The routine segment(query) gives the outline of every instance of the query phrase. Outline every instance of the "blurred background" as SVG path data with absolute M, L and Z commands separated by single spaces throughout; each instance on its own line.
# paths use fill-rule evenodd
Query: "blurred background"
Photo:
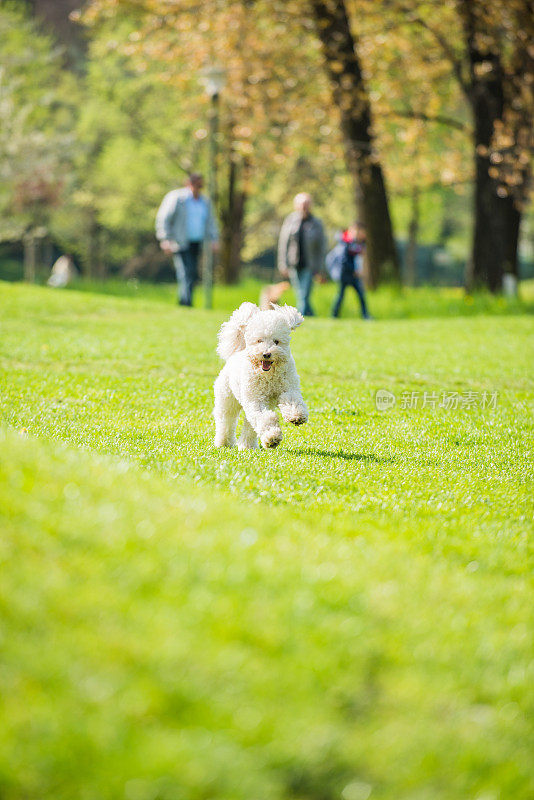
M 368 230 L 368 282 L 372 288 L 386 281 L 488 289 L 500 293 L 506 274 L 515 278 L 508 285 L 513 293 L 519 281 L 534 277 L 533 218 L 528 202 L 531 168 L 534 58 L 532 4 L 523 0 L 468 0 L 305 2 L 206 0 L 199 4 L 177 0 L 22 0 L 0 3 L 0 35 L 3 41 L 0 76 L 0 279 L 44 282 L 56 257 L 68 252 L 85 280 L 124 279 L 157 282 L 174 282 L 172 262 L 160 252 L 154 236 L 154 216 L 165 192 L 184 183 L 189 169 L 211 177 L 221 230 L 222 247 L 216 270 L 217 282 L 231 284 L 253 277 L 266 282 L 276 279 L 275 250 L 280 225 L 297 191 L 310 191 L 331 239 L 356 216 L 365 220 Z

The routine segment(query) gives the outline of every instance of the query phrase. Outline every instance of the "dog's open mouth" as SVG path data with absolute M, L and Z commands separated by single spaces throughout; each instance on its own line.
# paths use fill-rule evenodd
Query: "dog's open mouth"
M 262 360 L 261 362 L 262 370 L 265 371 L 269 371 L 272 366 L 272 362 L 267 360 Z

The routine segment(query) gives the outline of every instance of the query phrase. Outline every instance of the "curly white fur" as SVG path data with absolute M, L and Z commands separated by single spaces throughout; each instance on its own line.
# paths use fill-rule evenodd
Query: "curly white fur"
M 302 315 L 294 307 L 284 306 L 262 311 L 252 303 L 243 303 L 221 327 L 219 331 L 217 353 L 227 361 L 214 384 L 215 401 L 214 412 L 216 426 L 215 447 L 232 446 L 236 444 L 236 425 L 242 409 L 245 417 L 238 445 L 240 449 L 256 449 L 258 438 L 264 448 L 276 447 L 283 437 L 275 407 L 279 407 L 284 421 L 297 425 L 307 422 L 308 412 L 300 390 L 300 384 L 294 360 L 290 350 L 290 333 L 304 321 Z

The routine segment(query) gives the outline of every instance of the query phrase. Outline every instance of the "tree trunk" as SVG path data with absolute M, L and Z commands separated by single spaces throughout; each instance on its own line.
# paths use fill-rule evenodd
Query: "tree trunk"
M 400 263 L 394 239 L 388 201 L 383 173 L 380 164 L 372 164 L 369 170 L 359 170 L 359 184 L 361 188 L 361 216 L 367 230 L 367 246 L 371 287 L 375 287 L 382 281 L 400 281 Z
M 99 280 L 105 278 L 101 256 L 101 228 L 97 221 L 94 212 L 91 212 L 91 217 L 88 228 L 87 239 L 87 246 L 85 264 L 85 277 L 91 280 L 95 279 Z
M 90 280 L 94 277 L 95 257 L 95 239 L 93 226 L 91 226 L 88 232 L 86 257 L 84 267 L 85 277 Z
M 328 72 L 333 88 L 333 98 L 341 116 L 341 126 L 345 142 L 347 165 L 355 183 L 356 207 L 367 229 L 367 242 L 370 283 L 374 287 L 383 279 L 399 279 L 400 274 L 399 261 L 394 239 L 387 194 L 382 168 L 374 148 L 370 103 L 356 48 L 356 41 L 352 34 L 344 0 L 333 3 L 322 0 L 311 0 L 317 33 L 321 42 Z
M 419 191 L 417 187 L 413 187 L 412 192 L 412 201 L 411 218 L 409 224 L 405 264 L 405 283 L 409 286 L 415 286 L 417 275 L 417 243 L 420 221 Z
M 78 10 L 83 4 L 80 0 L 28 0 L 34 14 L 39 20 L 42 26 L 59 43 L 65 48 L 63 57 L 67 67 L 82 72 L 87 49 L 87 39 L 83 27 L 70 18 L 70 14 Z
M 49 235 L 47 235 L 42 242 L 42 265 L 46 271 L 46 273 L 49 273 L 52 267 L 54 262 L 53 253 L 53 245 Z
M 25 282 L 31 283 L 35 283 L 36 279 L 37 251 L 37 239 L 31 230 L 24 235 L 23 242 L 23 277 Z
M 244 234 L 244 221 L 246 201 L 246 192 L 238 187 L 239 170 L 234 160 L 230 159 L 227 196 L 225 205 L 221 212 L 222 231 L 221 236 L 221 275 L 223 283 L 229 285 L 239 283 L 241 268 L 241 252 Z
M 476 165 L 474 197 L 475 208 L 474 235 L 472 250 L 472 285 L 468 289 L 486 287 L 495 293 L 502 290 L 502 277 L 504 273 L 508 209 L 506 199 L 498 196 L 496 182 L 489 174 L 490 164 L 488 156 L 480 155 L 480 146 L 485 147 L 486 139 L 477 137 Z
M 506 233 L 504 249 L 504 271 L 514 275 L 518 281 L 520 279 L 518 249 L 522 215 L 520 209 L 512 196 L 506 199 L 507 212 L 506 223 Z
M 532 182 L 532 151 L 534 147 L 534 51 L 532 44 L 534 33 L 534 2 L 530 0 L 523 0 L 511 4 L 516 34 L 514 40 L 514 47 L 506 81 L 504 85 L 504 125 L 503 132 L 513 139 L 513 145 L 505 150 L 501 164 L 506 164 L 502 177 L 508 191 L 508 195 L 505 201 L 507 209 L 506 220 L 506 234 L 504 256 L 504 270 L 519 279 L 519 267 L 518 250 L 522 213 L 528 204 L 529 192 Z M 506 182 L 506 171 L 512 169 L 514 180 L 511 184 Z M 497 151 L 502 145 L 502 140 L 495 131 L 495 144 Z M 510 166 L 510 155 L 513 161 Z
M 502 119 L 504 110 L 504 79 L 502 65 L 499 53 L 479 44 L 484 38 L 478 27 L 483 18 L 480 14 L 481 10 L 473 0 L 462 0 L 460 6 L 470 66 L 470 82 L 468 92 L 473 114 L 475 134 L 474 141 L 475 147 L 474 232 L 470 270 L 466 277 L 467 289 L 485 286 L 493 292 L 501 292 L 505 261 L 505 247 L 508 211 L 507 198 L 498 196 L 498 183 L 491 175 L 490 149 L 496 122 Z
M 96 244 L 95 262 L 96 264 L 96 273 L 99 280 L 104 281 L 108 278 L 106 263 L 104 253 L 105 232 L 103 227 L 97 223 L 95 236 Z

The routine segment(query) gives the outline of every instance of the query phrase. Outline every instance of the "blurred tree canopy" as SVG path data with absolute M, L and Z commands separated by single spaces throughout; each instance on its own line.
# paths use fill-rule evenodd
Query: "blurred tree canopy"
M 1 237 L 29 241 L 46 234 L 64 249 L 75 254 L 88 274 L 100 275 L 148 249 L 154 259 L 153 215 L 164 193 L 183 181 L 188 170 L 208 171 L 209 99 L 200 81 L 205 67 L 216 64 L 226 71 L 226 85 L 221 95 L 218 141 L 218 206 L 222 227 L 222 276 L 228 283 L 238 280 L 241 261 L 274 246 L 280 221 L 298 190 L 314 194 L 317 212 L 331 230 L 346 225 L 356 214 L 368 224 L 371 282 L 400 277 L 394 234 L 409 234 L 405 280 L 415 280 L 415 254 L 422 231 L 433 229 L 436 240 L 461 238 L 463 253 L 472 227 L 466 282 L 499 291 L 504 271 L 517 273 L 519 231 L 528 203 L 531 169 L 534 66 L 532 3 L 528 0 L 384 0 L 286 0 L 91 0 L 73 13 L 73 0 L 57 0 L 52 20 L 45 4 L 31 0 L 23 11 L 20 3 L 0 2 L 0 29 L 5 45 L 0 80 Z M 75 22 L 85 33 L 85 47 L 68 48 Z M 472 193 L 472 226 L 464 210 Z M 44 13 L 49 26 L 38 25 L 39 13 Z M 58 26 L 61 11 L 69 26 Z
M 26 275 L 30 280 L 34 277 L 37 240 L 46 238 L 54 212 L 65 201 L 72 183 L 74 154 L 76 147 L 74 131 L 76 110 L 75 86 L 71 75 L 62 69 L 58 52 L 50 38 L 38 32 L 35 25 L 20 9 L 10 5 L 8 9 L 0 11 L 0 37 L 2 41 L 2 59 L 0 73 L 0 239 L 19 239 L 24 242 Z

